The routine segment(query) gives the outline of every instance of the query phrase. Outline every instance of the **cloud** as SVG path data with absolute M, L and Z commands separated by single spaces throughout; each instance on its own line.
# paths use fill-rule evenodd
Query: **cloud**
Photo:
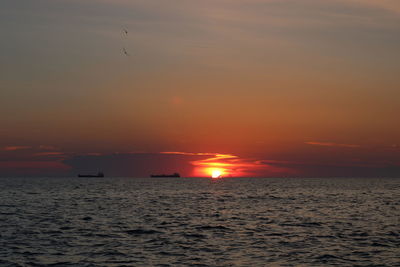
M 30 146 L 20 145 L 17 145 L 13 146 L 6 146 L 2 149 L 5 151 L 9 151 L 26 150 L 54 150 L 58 149 L 54 146 L 48 145 Z
M 41 157 L 66 157 L 67 155 L 63 152 L 37 152 L 39 153 L 36 153 L 32 156 Z
M 304 153 L 294 157 L 283 159 L 265 159 L 253 157 L 243 157 L 231 154 L 203 152 L 171 152 L 149 153 L 138 153 L 84 154 L 79 155 L 53 151 L 54 152 L 38 152 L 35 157 L 31 155 L 11 159 L 6 157 L 0 161 L 0 176 L 19 176 L 23 175 L 30 176 L 52 175 L 57 176 L 75 176 L 79 173 L 95 173 L 102 170 L 109 177 L 147 177 L 151 174 L 179 172 L 184 177 L 210 177 L 213 170 L 221 170 L 224 177 L 370 177 L 374 176 L 385 177 L 394 177 L 400 175 L 400 163 L 395 160 L 384 160 L 377 158 L 364 158 L 332 157 L 318 158 L 308 157 Z M 321 143 L 325 145 L 332 146 L 331 143 Z M 311 142 L 320 145 L 321 142 Z
M 222 171 L 225 177 L 330 177 L 334 176 L 341 177 L 349 177 L 354 176 L 361 177 L 376 176 L 380 173 L 384 176 L 396 175 L 399 171 L 399 166 L 391 162 L 379 162 L 371 160 L 329 159 L 307 159 L 301 155 L 298 159 L 288 160 L 250 158 L 242 157 L 237 155 L 229 154 L 206 152 L 185 152 L 169 151 L 171 152 L 149 153 L 120 153 L 97 155 L 88 155 L 74 156 L 63 161 L 72 167 L 72 174 L 83 172 L 96 172 L 100 170 L 105 172 L 109 176 L 120 176 L 147 177 L 153 173 L 171 173 L 178 172 L 184 177 L 209 177 L 213 170 L 217 169 Z M 332 143 L 311 142 L 313 145 L 332 146 Z M 340 147 L 349 147 L 348 144 L 337 144 L 333 143 L 334 148 L 338 145 Z
M 274 166 L 265 162 L 252 158 L 242 158 L 236 155 L 231 154 L 213 153 L 203 153 L 181 152 L 161 152 L 164 154 L 170 154 L 192 156 L 203 156 L 203 158 L 189 161 L 191 165 L 195 166 L 192 175 L 198 177 L 209 177 L 212 172 L 217 169 L 222 172 L 224 177 L 270 177 L 283 176 L 296 173 L 294 169 L 278 166 Z
M 329 142 L 317 142 L 311 141 L 309 142 L 305 142 L 305 144 L 318 146 L 335 147 L 355 148 L 357 148 L 361 147 L 360 145 L 352 144 L 344 144 Z
M 103 171 L 107 176 L 147 177 L 151 174 L 158 173 L 171 173 L 178 172 L 184 177 L 210 177 L 211 171 L 217 169 L 223 171 L 224 177 L 278 177 L 296 173 L 295 170 L 280 166 L 276 166 L 250 158 L 242 158 L 236 155 L 230 154 L 203 152 L 180 152 L 168 152 L 150 153 L 119 153 L 96 155 L 76 155 L 66 159 L 62 162 L 71 166 L 71 175 L 75 175 L 79 173 Z
M 5 151 L 12 151 L 23 150 L 30 149 L 33 147 L 29 146 L 7 146 L 2 149 Z
M 188 156 L 188 161 L 194 168 L 190 176 L 205 177 L 203 176 L 209 177 L 213 169 L 218 169 L 223 171 L 225 175 L 234 176 L 241 176 L 242 172 L 239 173 L 238 168 L 240 167 L 237 161 L 238 157 L 234 155 L 228 154 L 215 153 L 191 152 L 161 152 L 161 154 L 176 155 L 181 155 Z M 196 156 L 198 158 L 193 161 L 192 157 Z M 236 162 L 232 161 L 236 159 Z
M 160 154 L 179 155 L 196 156 L 214 156 L 218 154 L 219 153 L 201 153 L 185 152 L 160 152 Z

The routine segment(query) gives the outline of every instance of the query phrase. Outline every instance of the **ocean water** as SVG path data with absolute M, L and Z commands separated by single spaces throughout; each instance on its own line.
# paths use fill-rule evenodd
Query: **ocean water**
M 400 266 L 400 179 L 311 178 L 271 179 L 223 179 L 219 180 L 174 178 L 170 179 L 100 178 L 0 178 L 0 266 L 325 266 Z

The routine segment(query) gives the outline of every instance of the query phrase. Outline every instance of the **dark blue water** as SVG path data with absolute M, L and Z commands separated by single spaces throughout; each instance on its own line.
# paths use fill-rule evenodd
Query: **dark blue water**
M 72 178 L 0 178 L 0 266 L 223 266 L 332 266 L 400 266 L 400 179 L 228 179 L 213 181 L 206 179 L 194 179 Z

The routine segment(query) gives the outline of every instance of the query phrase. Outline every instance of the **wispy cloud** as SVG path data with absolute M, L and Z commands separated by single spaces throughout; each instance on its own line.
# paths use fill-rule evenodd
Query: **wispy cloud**
M 23 150 L 30 149 L 33 147 L 29 146 L 7 146 L 2 149 L 5 151 L 12 151 Z
M 223 176 L 238 177 L 247 177 L 270 176 L 284 174 L 293 174 L 295 171 L 286 167 L 276 166 L 260 160 L 252 158 L 243 158 L 233 154 L 211 153 L 176 152 L 160 152 L 163 154 L 167 154 L 191 156 L 205 156 L 205 158 L 188 161 L 195 167 L 193 175 L 201 177 L 205 176 L 209 176 L 212 171 L 217 169 L 223 172 Z
M 39 157 L 46 157 L 44 156 L 48 157 L 50 156 L 51 157 L 66 157 L 67 155 L 63 152 L 38 152 L 40 153 L 35 153 L 34 156 Z
M 54 146 L 50 145 L 29 146 L 21 145 L 9 145 L 11 146 L 7 146 L 3 147 L 4 152 L 5 151 L 9 151 L 26 150 L 30 149 L 32 150 L 49 151 L 58 149 Z
M 199 152 L 121 153 L 100 154 L 96 153 L 66 153 L 55 151 L 39 151 L 35 154 L 22 152 L 20 153 L 2 153 L 6 156 L 0 161 L 0 175 L 38 175 L 43 174 L 66 175 L 75 175 L 81 172 L 94 172 L 100 170 L 104 171 L 108 176 L 124 176 L 147 177 L 152 173 L 169 173 L 178 172 L 185 177 L 208 177 L 216 170 L 221 171 L 224 177 L 309 177 L 327 177 L 334 176 L 338 177 L 349 176 L 397 176 L 400 172 L 400 162 L 396 159 L 391 159 L 377 157 L 373 158 L 358 157 L 352 153 L 352 158 L 331 156 L 327 157 L 308 157 L 307 153 L 292 157 L 270 158 L 266 155 L 257 157 L 218 153 Z M 323 142 L 307 142 L 316 145 L 330 147 L 354 147 L 354 145 Z M 357 149 L 349 152 L 358 152 Z
M 337 147 L 354 148 L 358 148 L 362 146 L 355 144 L 345 144 L 330 142 L 324 142 L 308 141 L 310 142 L 305 142 L 305 144 L 318 146 L 333 147 Z
M 223 154 L 213 153 L 202 153 L 186 152 L 177 152 L 171 151 L 173 152 L 160 152 L 160 154 L 165 154 L 176 155 L 180 155 L 197 156 L 210 156 L 221 155 Z

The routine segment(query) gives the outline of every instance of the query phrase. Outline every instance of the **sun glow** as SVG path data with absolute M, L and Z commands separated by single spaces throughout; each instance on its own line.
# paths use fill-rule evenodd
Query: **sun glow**
M 181 155 L 197 157 L 197 159 L 190 162 L 194 167 L 190 177 L 200 177 L 217 179 L 220 178 L 245 177 L 250 175 L 250 170 L 258 169 L 265 166 L 261 163 L 252 160 L 242 159 L 235 155 L 231 154 L 209 153 L 171 152 L 161 152 L 162 154 Z
M 214 169 L 213 171 L 212 169 L 211 176 L 213 179 L 221 178 L 223 173 L 222 171 L 218 169 Z

